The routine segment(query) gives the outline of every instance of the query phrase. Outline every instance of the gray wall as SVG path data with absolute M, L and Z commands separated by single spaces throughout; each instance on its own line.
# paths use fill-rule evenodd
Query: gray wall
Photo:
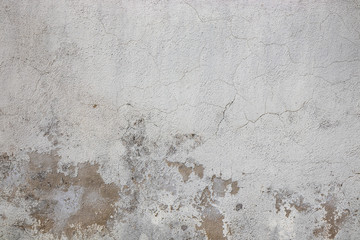
M 0 0 L 0 239 L 208 239 L 215 240 L 230 239 L 360 239 L 359 207 L 360 165 L 360 2 L 340 0 L 307 1 L 202 0 L 166 1 L 92 1 L 48 0 L 36 1 Z

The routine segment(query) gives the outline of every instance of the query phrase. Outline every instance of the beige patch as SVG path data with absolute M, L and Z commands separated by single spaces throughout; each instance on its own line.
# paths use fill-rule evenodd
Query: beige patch
M 233 181 L 231 184 L 231 187 L 232 189 L 230 193 L 233 195 L 237 194 L 238 193 L 240 188 L 238 186 L 238 182 L 237 181 Z
M 223 229 L 224 222 L 223 221 L 224 217 L 217 208 L 212 205 L 213 202 L 210 190 L 209 190 L 207 186 L 202 192 L 200 197 L 199 200 L 199 204 L 198 206 L 200 210 L 201 208 L 201 225 L 196 227 L 196 229 L 204 231 L 206 235 L 209 240 L 220 240 L 227 239 L 225 236 L 224 238 Z
M 289 217 L 291 213 L 291 208 L 295 208 L 298 212 L 306 212 L 311 209 L 311 207 L 309 203 L 305 203 L 304 200 L 303 196 L 296 194 L 296 193 L 285 190 L 278 190 L 280 191 L 275 191 L 274 198 L 275 196 L 275 205 L 276 213 L 280 212 L 282 206 L 284 209 L 286 218 L 287 217 Z M 291 207 L 289 208 L 287 207 L 287 206 Z
M 199 178 L 203 178 L 203 173 L 204 169 L 202 165 L 192 164 L 190 164 L 194 166 L 189 167 L 184 164 L 186 163 L 175 162 L 171 162 L 167 160 L 165 160 L 168 166 L 171 167 L 177 167 L 179 172 L 182 176 L 184 182 L 187 182 L 189 179 L 190 174 L 193 173 L 199 177 Z
M 30 161 L 28 167 L 27 184 L 22 189 L 26 199 L 30 199 L 35 203 L 31 210 L 31 215 L 40 223 L 33 227 L 44 233 L 49 232 L 59 236 L 64 233 L 70 238 L 75 234 L 76 230 L 87 230 L 89 227 L 96 226 L 106 230 L 107 222 L 115 213 L 115 203 L 119 198 L 119 188 L 114 184 L 105 184 L 102 178 L 98 172 L 98 164 L 83 163 L 78 165 L 78 173 L 76 177 L 70 175 L 66 175 L 57 171 L 60 158 L 54 151 L 48 154 L 34 152 L 29 153 Z
M 226 239 L 223 234 L 223 221 L 224 217 L 220 212 L 218 209 L 213 206 L 207 206 L 202 213 L 202 223 L 199 229 L 203 229 L 206 233 L 206 237 L 207 236 L 209 240 L 222 240 Z
M 199 164 L 201 165 L 196 165 L 196 163 L 193 169 L 194 173 L 200 178 L 203 178 L 204 174 L 204 169 L 203 165 Z
M 226 192 L 228 189 L 228 185 L 232 186 L 231 187 L 231 191 L 229 192 L 233 195 L 237 194 L 239 190 L 238 183 L 237 181 L 232 181 L 232 179 L 224 180 L 220 177 L 215 177 L 217 176 L 213 175 L 212 180 L 213 184 L 212 185 L 212 189 L 214 194 L 221 197 L 224 197 Z
M 343 225 L 347 218 L 350 214 L 350 210 L 346 209 L 341 212 L 341 215 L 337 209 L 336 204 L 336 199 L 333 195 L 329 195 L 326 202 L 321 204 L 326 213 L 323 219 L 326 223 L 325 225 L 315 229 L 313 232 L 314 235 L 318 237 L 321 236 L 327 237 L 330 239 L 335 239 L 335 238 L 339 231 L 342 225 Z

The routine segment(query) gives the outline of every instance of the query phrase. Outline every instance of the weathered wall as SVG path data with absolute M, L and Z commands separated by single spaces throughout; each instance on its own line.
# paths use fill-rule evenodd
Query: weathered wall
M 360 239 L 360 209 L 360 4 L 359 0 L 285 1 L 226 0 L 138 1 L 0 0 L 0 239 L 212 239 Z

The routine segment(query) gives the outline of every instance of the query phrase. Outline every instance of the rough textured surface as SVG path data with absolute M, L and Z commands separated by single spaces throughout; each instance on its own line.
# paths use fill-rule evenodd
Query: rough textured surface
M 360 239 L 359 199 L 360 179 L 360 4 L 359 0 L 267 1 L 234 0 L 128 1 L 49 0 L 37 1 L 0 0 L 0 239 L 208 239 L 213 240 L 230 239 Z

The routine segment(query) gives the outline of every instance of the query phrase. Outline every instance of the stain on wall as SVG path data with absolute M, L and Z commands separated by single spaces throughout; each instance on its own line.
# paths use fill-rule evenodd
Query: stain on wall
M 44 233 L 51 232 L 55 236 L 59 237 L 63 234 L 69 238 L 71 238 L 77 230 L 87 230 L 94 225 L 101 228 L 106 227 L 107 222 L 112 218 L 116 211 L 115 207 L 115 203 L 119 198 L 119 188 L 114 184 L 105 184 L 98 172 L 98 165 L 92 165 L 88 163 L 79 164 L 75 169 L 75 166 L 61 168 L 66 172 L 58 172 L 58 165 L 61 157 L 54 151 L 49 153 L 42 153 L 32 152 L 28 153 L 29 157 L 29 163 L 21 170 L 26 174 L 23 176 L 25 181 L 16 186 L 6 200 L 11 203 L 16 198 L 23 200 L 29 207 L 29 215 L 34 219 L 33 223 L 28 223 L 21 226 L 30 229 L 35 229 L 40 233 Z

